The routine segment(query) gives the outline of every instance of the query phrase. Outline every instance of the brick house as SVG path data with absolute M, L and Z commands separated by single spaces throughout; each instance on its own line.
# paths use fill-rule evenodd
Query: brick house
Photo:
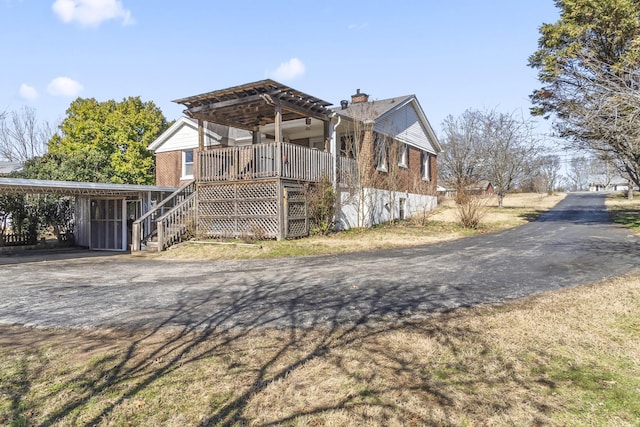
M 191 218 L 200 237 L 238 236 L 259 231 L 262 236 L 281 239 L 306 235 L 309 230 L 304 188 L 326 179 L 331 182 L 338 195 L 336 228 L 366 226 L 394 219 L 401 219 L 436 206 L 437 162 L 440 145 L 415 95 L 372 101 L 358 90 L 349 101 L 343 100 L 337 108 L 329 109 L 330 103 L 271 80 L 264 80 L 175 100 L 184 106 L 186 114 L 149 146 L 156 156 L 156 181 L 158 185 L 182 185 L 189 190 L 180 197 L 190 200 Z M 181 228 L 168 224 L 159 226 L 162 235 L 164 230 Z M 184 215 L 175 214 L 176 221 L 184 221 Z

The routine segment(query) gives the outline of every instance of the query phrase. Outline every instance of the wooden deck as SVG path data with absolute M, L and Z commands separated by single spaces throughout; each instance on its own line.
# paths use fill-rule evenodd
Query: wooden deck
M 332 181 L 336 179 L 343 182 L 357 170 L 357 166 L 354 160 L 339 156 L 337 158 L 337 167 L 334 168 L 334 156 L 330 153 L 294 144 L 288 143 L 269 142 L 247 146 L 219 148 L 199 151 L 197 155 L 196 181 L 202 183 L 221 181 L 254 180 L 278 178 L 302 182 L 319 182 L 324 178 Z

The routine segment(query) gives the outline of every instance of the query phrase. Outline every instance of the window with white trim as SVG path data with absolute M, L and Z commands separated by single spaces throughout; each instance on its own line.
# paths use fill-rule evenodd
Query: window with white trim
M 181 179 L 192 179 L 194 174 L 194 150 L 182 150 L 182 174 Z
M 400 146 L 400 150 L 398 158 L 399 160 L 397 165 L 403 168 L 408 168 L 409 166 L 409 147 L 407 144 L 403 144 Z
M 430 160 L 431 156 L 430 154 L 426 152 L 422 152 L 422 163 L 421 167 L 422 171 L 422 179 L 426 181 L 430 181 L 431 175 L 431 164 Z
M 376 167 L 378 171 L 387 172 L 388 170 L 388 155 L 387 150 L 388 150 L 386 142 L 384 138 L 380 136 L 376 135 L 374 139 L 374 162 Z

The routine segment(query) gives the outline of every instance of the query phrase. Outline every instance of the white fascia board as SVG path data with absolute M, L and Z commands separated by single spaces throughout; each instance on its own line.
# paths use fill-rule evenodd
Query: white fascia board
M 184 126 L 188 126 L 198 132 L 198 123 L 182 115 L 179 119 L 148 146 L 148 150 L 156 152 L 172 137 Z M 205 126 L 205 135 L 214 140 L 222 138 L 221 136 L 208 129 Z M 198 145 L 197 138 L 194 147 L 195 149 Z
M 155 152 L 159 148 L 184 125 L 189 125 L 189 120 L 185 117 L 180 117 L 180 118 L 152 142 L 147 148 L 149 150 Z
M 386 117 L 390 116 L 401 109 L 407 107 L 411 104 L 414 109 L 425 132 L 425 133 L 431 142 L 435 151 L 433 154 L 437 154 L 443 151 L 437 137 L 415 95 L 411 95 L 409 98 L 395 106 L 376 119 L 383 121 Z M 419 147 L 409 143 L 408 144 L 420 149 L 424 147 Z

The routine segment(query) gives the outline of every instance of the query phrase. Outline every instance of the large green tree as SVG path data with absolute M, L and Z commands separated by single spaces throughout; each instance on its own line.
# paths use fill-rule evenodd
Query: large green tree
M 99 102 L 92 98 L 87 99 L 79 98 L 72 102 L 59 128 L 60 132 L 50 140 L 48 153 L 33 165 L 35 177 L 80 181 L 88 181 L 139 184 L 152 184 L 154 180 L 154 162 L 152 153 L 147 149 L 148 145 L 162 132 L 167 128 L 168 124 L 160 109 L 152 102 L 144 102 L 138 97 L 130 97 L 118 102 L 113 100 Z
M 554 24 L 543 24 L 540 28 L 539 48 L 529 59 L 529 65 L 537 70 L 542 87 L 534 92 L 531 97 L 533 104 L 532 113 L 554 118 L 554 129 L 575 147 L 594 152 L 601 157 L 614 159 L 620 170 L 627 173 L 636 183 L 640 185 L 640 130 L 639 123 L 640 100 L 638 96 L 640 61 L 640 0 L 556 0 L 555 4 L 560 9 L 560 19 Z

